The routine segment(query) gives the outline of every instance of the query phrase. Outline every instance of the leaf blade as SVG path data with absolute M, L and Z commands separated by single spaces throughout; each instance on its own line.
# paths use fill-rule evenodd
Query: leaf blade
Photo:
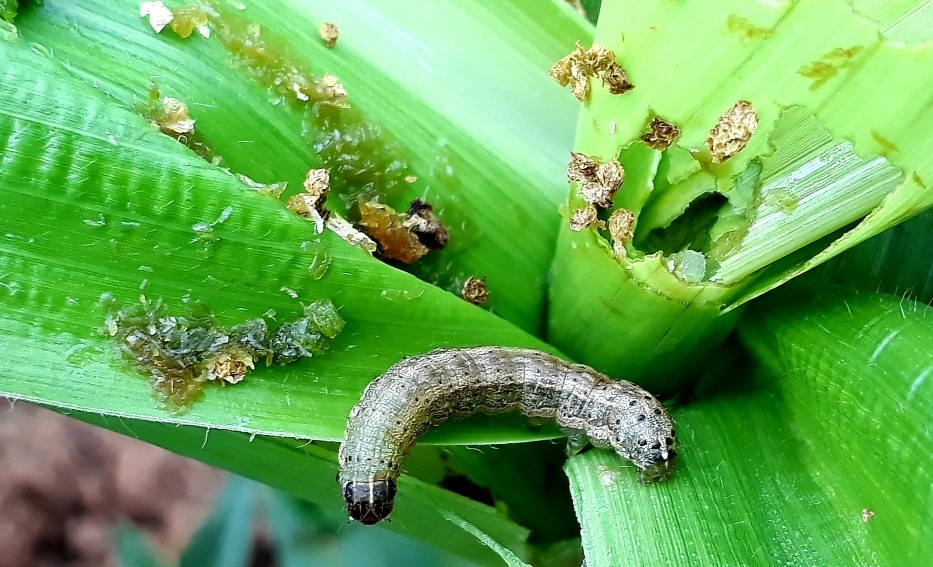
M 593 451 L 571 459 L 566 466 L 581 522 L 587 560 L 595 565 L 686 562 L 703 565 L 800 560 L 820 564 L 885 564 L 909 558 L 923 563 L 933 555 L 929 537 L 929 469 L 923 447 L 931 441 L 928 425 L 933 390 L 923 378 L 933 373 L 928 357 L 920 356 L 933 336 L 933 311 L 927 306 L 906 302 L 887 296 L 833 291 L 807 298 L 776 297 L 750 312 L 739 329 L 756 362 L 751 368 L 723 365 L 711 381 L 701 383 L 697 401 L 676 410 L 683 466 L 668 485 L 639 487 L 611 453 Z M 735 373 L 749 373 L 751 380 L 736 384 Z M 866 521 L 861 517 L 865 508 L 875 513 Z
M 6 237 L 0 242 L 5 308 L 0 316 L 5 357 L 0 385 L 2 394 L 59 406 L 176 423 L 186 423 L 276 435 L 335 440 L 342 437 L 346 416 L 365 384 L 403 356 L 458 342 L 516 343 L 544 349 L 545 345 L 491 314 L 378 261 L 328 233 L 316 235 L 311 224 L 284 209 L 281 204 L 250 191 L 228 173 L 211 166 L 169 138 L 155 132 L 141 117 L 113 105 L 81 81 L 63 79 L 54 62 L 24 49 L 9 48 L 0 53 L 4 66 L 4 104 L 0 110 L 5 200 L 0 206 Z M 235 323 L 273 309 L 283 320 L 300 313 L 301 305 L 281 290 L 295 290 L 302 301 L 331 296 L 350 323 L 327 355 L 294 366 L 264 368 L 237 388 L 216 388 L 186 415 L 172 416 L 155 408 L 148 398 L 146 382 L 116 356 L 111 341 L 100 334 L 107 309 L 97 303 L 107 293 L 128 305 L 141 293 L 173 299 L 176 308 L 185 294 L 212 307 L 222 324 Z M 203 240 L 193 226 L 219 218 L 229 206 L 233 212 Z M 318 280 L 307 269 L 321 253 L 329 255 L 332 267 Z

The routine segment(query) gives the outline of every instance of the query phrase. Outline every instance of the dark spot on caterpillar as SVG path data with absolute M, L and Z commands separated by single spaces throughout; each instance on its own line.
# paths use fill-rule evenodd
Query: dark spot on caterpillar
M 651 445 L 651 449 L 657 450 L 661 447 L 660 443 L 656 442 Z
M 477 347 L 468 349 L 436 350 L 426 355 L 406 359 L 389 369 L 365 390 L 359 403 L 353 408 L 345 437 L 339 451 L 340 479 L 349 516 L 367 524 L 378 522 L 392 511 L 396 480 L 402 467 L 402 461 L 423 431 L 446 420 L 462 418 L 477 412 L 496 414 L 516 410 L 530 417 L 553 415 L 570 439 L 575 453 L 581 440 L 596 439 L 609 444 L 622 457 L 632 462 L 641 472 L 641 483 L 666 479 L 674 470 L 676 452 L 673 447 L 662 449 L 659 442 L 648 448 L 650 440 L 661 439 L 669 432 L 673 446 L 673 421 L 657 400 L 635 384 L 623 380 L 613 381 L 586 366 L 573 365 L 539 351 L 499 347 Z M 402 402 L 389 408 L 377 402 L 387 394 Z

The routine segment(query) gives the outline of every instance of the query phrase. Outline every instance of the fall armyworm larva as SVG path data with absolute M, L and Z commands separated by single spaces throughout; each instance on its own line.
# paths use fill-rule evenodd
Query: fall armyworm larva
M 673 470 L 676 456 L 674 422 L 660 402 L 645 390 L 628 381 L 614 381 L 588 367 L 569 363 L 536 350 L 499 347 L 479 347 L 460 349 L 441 349 L 400 361 L 370 383 L 350 414 L 345 437 L 339 451 L 339 481 L 350 517 L 368 525 L 376 523 L 391 514 L 403 459 L 423 432 L 440 423 L 478 413 L 496 414 L 517 410 L 531 418 L 553 418 L 569 438 L 568 453 L 576 453 L 589 442 L 597 447 L 610 448 L 639 467 L 643 483 L 666 478 Z

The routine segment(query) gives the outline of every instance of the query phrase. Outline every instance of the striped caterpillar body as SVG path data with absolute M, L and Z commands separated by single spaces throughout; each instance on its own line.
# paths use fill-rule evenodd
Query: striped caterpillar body
M 587 366 L 568 363 L 538 350 L 497 347 L 479 347 L 462 349 L 442 349 L 402 360 L 371 382 L 350 414 L 345 437 L 339 451 L 339 480 L 350 517 L 368 525 L 376 523 L 391 513 L 403 459 L 423 432 L 440 423 L 478 413 L 497 414 L 516 410 L 531 418 L 553 418 L 569 438 L 568 453 L 578 452 L 588 441 L 597 447 L 610 448 L 639 467 L 643 483 L 665 479 L 673 470 L 676 458 L 674 421 L 656 398 L 632 382 L 611 380 Z

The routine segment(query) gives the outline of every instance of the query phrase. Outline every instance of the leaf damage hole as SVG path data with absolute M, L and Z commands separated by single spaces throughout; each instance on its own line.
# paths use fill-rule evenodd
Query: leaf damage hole
M 728 202 L 727 198 L 718 192 L 712 192 L 701 196 L 694 200 L 680 216 L 664 227 L 654 229 L 642 238 L 636 239 L 636 246 L 646 254 L 663 252 L 666 256 L 687 250 L 706 251 L 710 249 L 712 244 L 710 230 L 718 218 L 723 208 Z

